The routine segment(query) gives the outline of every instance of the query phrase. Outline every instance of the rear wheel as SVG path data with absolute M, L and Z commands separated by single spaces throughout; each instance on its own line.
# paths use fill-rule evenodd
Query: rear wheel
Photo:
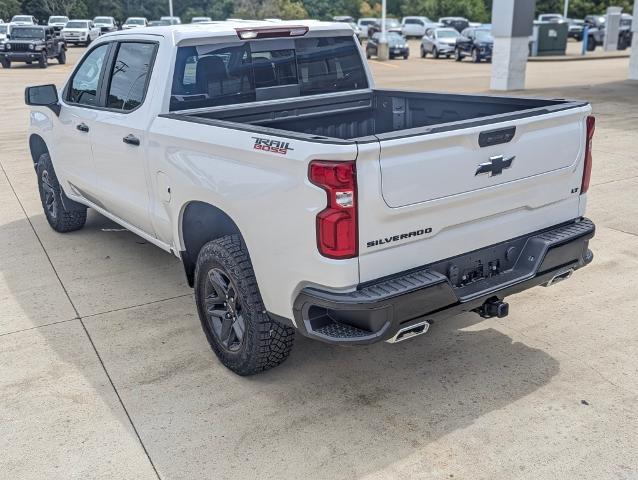
M 258 287 L 248 252 L 243 241 L 239 235 L 229 235 L 207 243 L 202 248 L 198 256 L 195 274 L 195 296 L 199 316 L 204 331 L 211 347 L 223 365 L 239 375 L 252 375 L 279 365 L 288 357 L 294 342 L 294 329 L 271 319 L 266 312 Z
M 71 200 L 65 195 L 61 188 L 54 170 L 49 154 L 44 154 L 40 156 L 37 166 L 38 185 L 41 200 L 45 215 L 49 224 L 55 231 L 63 233 L 78 230 L 84 226 L 87 216 L 87 207 Z
M 66 62 L 66 53 L 65 49 L 61 48 L 57 58 L 59 64 L 65 64 Z

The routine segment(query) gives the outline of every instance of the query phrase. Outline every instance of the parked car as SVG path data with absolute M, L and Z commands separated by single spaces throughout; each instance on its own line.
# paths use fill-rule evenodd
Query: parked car
M 455 53 L 455 60 L 460 61 L 466 56 L 470 56 L 473 62 L 478 63 L 482 60 L 491 60 L 493 47 L 493 38 L 490 29 L 478 28 L 466 28 L 456 40 Z
M 428 54 L 432 54 L 434 58 L 439 58 L 442 54 L 447 58 L 454 54 L 456 45 L 457 38 L 460 36 L 459 32 L 453 28 L 445 27 L 438 28 L 428 28 L 425 33 L 422 39 L 420 49 L 421 58 L 425 58 Z
M 606 17 L 603 15 L 590 15 L 585 17 L 584 22 L 588 29 L 587 51 L 594 51 L 597 46 L 602 46 L 604 42 L 606 30 Z M 617 45 L 619 50 L 624 50 L 630 47 L 632 42 L 632 34 L 631 30 L 632 20 L 632 15 L 622 13 L 620 21 L 619 34 Z
M 170 22 L 171 25 L 177 25 L 181 24 L 181 20 L 180 17 L 174 16 L 163 16 L 159 19 L 162 20 Z
M 10 24 L 3 23 L 1 24 L 0 25 L 0 42 L 1 42 L 7 39 L 10 35 Z
M 393 18 L 386 18 L 385 22 L 385 26 L 386 32 L 393 32 L 401 34 L 401 24 L 397 19 Z M 368 38 L 371 38 L 374 34 L 381 31 L 382 20 L 377 20 L 376 22 L 368 26 Z
M 169 26 L 171 25 L 170 21 L 166 20 L 154 20 L 148 22 L 147 27 L 167 26 Z
M 349 23 L 355 23 L 355 19 L 353 17 L 349 16 L 345 15 L 347 16 L 333 16 L 331 21 L 345 23 L 351 24 Z
M 11 27 L 11 38 L 0 43 L 0 63 L 3 68 L 10 68 L 12 63 L 19 62 L 30 64 L 36 61 L 41 68 L 47 68 L 49 59 L 57 59 L 58 63 L 62 64 L 66 63 L 66 45 L 56 34 L 53 27 L 32 25 L 15 25 Z
M 126 20 L 122 26 L 122 30 L 126 30 L 134 28 L 145 27 L 148 25 L 148 21 L 146 18 L 142 17 L 131 17 Z
M 47 23 L 50 28 L 51 26 L 58 35 L 60 32 L 68 22 L 69 18 L 65 16 L 50 16 Z
M 191 19 L 191 23 L 204 23 L 211 22 L 213 18 L 209 17 L 201 16 L 199 17 L 194 17 Z
M 367 38 L 368 36 L 368 28 L 379 20 L 378 18 L 368 17 L 363 17 L 365 18 L 360 18 L 357 20 L 357 24 L 359 28 L 361 31 L 360 38 Z
M 407 60 L 409 57 L 409 47 L 406 38 L 399 33 L 394 31 L 392 32 L 387 32 L 386 35 L 389 51 L 389 58 L 393 59 L 397 57 L 402 57 Z M 378 56 L 378 44 L 382 33 L 378 32 L 372 35 L 368 40 L 366 46 L 366 56 L 369 60 L 373 56 Z
M 100 28 L 101 35 L 102 34 L 113 32 L 118 30 L 118 25 L 114 17 L 106 16 L 98 16 L 93 19 L 93 23 L 95 27 Z
M 10 22 L 13 25 L 37 25 L 37 21 L 34 16 L 26 15 L 17 15 L 13 16 Z
M 568 37 L 573 38 L 577 41 L 581 41 L 583 36 L 584 24 L 584 20 L 574 19 L 567 19 L 568 25 Z
M 83 19 L 79 20 L 70 20 L 62 30 L 60 35 L 67 45 L 77 45 L 82 44 L 87 46 L 101 35 L 101 29 L 93 24 L 92 20 Z
M 438 23 L 442 26 L 456 29 L 459 32 L 461 32 L 469 27 L 469 22 L 467 18 L 461 17 L 442 17 L 438 19 Z
M 563 16 L 563 15 L 556 13 L 549 13 L 547 14 L 542 14 L 538 15 L 537 20 L 537 21 L 542 22 L 549 22 L 562 23 L 566 21 L 566 20 Z
M 594 123 L 589 103 L 569 100 L 388 90 L 374 87 L 372 74 L 349 27 L 336 24 L 284 22 L 268 30 L 262 22 L 245 22 L 238 36 L 236 25 L 218 22 L 203 31 L 186 27 L 153 31 L 143 29 L 103 36 L 85 53 L 59 92 L 53 84 L 26 88 L 25 99 L 31 107 L 28 140 L 44 214 L 53 231 L 68 232 L 83 228 L 89 207 L 164 250 L 179 257 L 191 287 L 204 333 L 221 363 L 242 376 L 280 365 L 291 352 L 295 332 L 334 345 L 363 345 L 381 341 L 398 342 L 426 333 L 430 323 L 464 312 L 499 318 L 508 315 L 506 297 L 538 285 L 552 286 L 593 261 L 587 242 L 594 236 L 595 225 L 584 216 L 591 169 Z M 560 302 L 560 291 L 541 300 Z M 278 35 L 290 51 L 281 51 Z
M 431 21 L 428 17 L 420 16 L 408 16 L 402 18 L 401 25 L 401 32 L 406 38 L 415 37 L 421 38 L 425 33 L 427 29 L 435 26 L 434 22 Z

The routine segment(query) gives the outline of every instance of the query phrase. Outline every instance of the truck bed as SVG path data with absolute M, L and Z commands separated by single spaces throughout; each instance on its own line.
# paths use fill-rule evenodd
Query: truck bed
M 326 139 L 337 139 L 349 141 L 362 140 L 366 137 L 395 138 L 414 128 L 413 134 L 434 133 L 452 129 L 485 125 L 499 121 L 518 119 L 583 105 L 583 103 L 559 99 L 553 100 L 525 98 L 383 90 L 372 90 L 362 92 L 308 99 L 300 98 L 269 102 L 262 105 L 237 105 L 232 108 L 220 107 L 172 113 L 167 116 L 178 117 L 188 116 L 191 120 L 235 127 L 239 124 L 255 126 L 255 131 L 261 131 L 260 127 L 298 133 L 315 140 Z

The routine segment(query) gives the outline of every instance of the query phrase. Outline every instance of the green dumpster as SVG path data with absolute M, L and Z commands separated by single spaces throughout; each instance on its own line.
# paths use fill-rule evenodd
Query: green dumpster
M 537 56 L 565 55 L 568 35 L 568 23 L 564 22 L 538 22 L 536 25 L 538 29 L 537 46 Z

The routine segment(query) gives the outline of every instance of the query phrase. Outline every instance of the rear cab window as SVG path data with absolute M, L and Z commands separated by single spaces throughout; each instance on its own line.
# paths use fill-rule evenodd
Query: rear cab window
M 335 37 L 315 37 L 291 39 L 270 39 L 179 47 L 177 53 L 170 105 L 171 111 L 244 103 L 282 98 L 288 98 L 369 88 L 359 49 L 352 36 Z

